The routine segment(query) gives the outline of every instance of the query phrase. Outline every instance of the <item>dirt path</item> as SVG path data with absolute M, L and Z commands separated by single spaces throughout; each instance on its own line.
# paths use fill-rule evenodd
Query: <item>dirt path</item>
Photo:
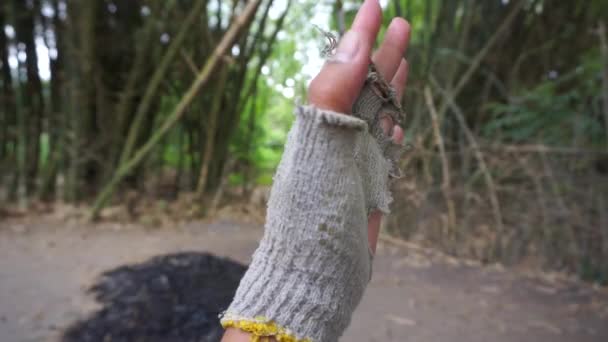
M 343 341 L 449 341 L 454 342 L 499 341 L 608 341 L 608 296 L 604 291 L 567 281 L 537 280 L 497 268 L 481 267 L 434 256 L 431 252 L 381 245 L 375 261 L 374 277 Z M 192 222 L 165 229 L 149 230 L 136 226 L 128 227 L 112 224 L 84 227 L 80 225 L 38 221 L 33 223 L 0 222 L 0 342 L 54 341 L 61 329 L 97 307 L 84 291 L 102 271 L 121 265 L 143 261 L 155 255 L 184 251 L 205 251 L 246 263 L 261 233 L 260 227 L 232 224 L 226 222 L 210 223 Z

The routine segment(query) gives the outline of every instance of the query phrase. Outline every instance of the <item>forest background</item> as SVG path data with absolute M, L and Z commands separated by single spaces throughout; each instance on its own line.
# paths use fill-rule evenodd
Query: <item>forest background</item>
M 314 25 L 341 34 L 351 21 L 359 5 L 357 1 L 223 0 L 5 0 L 0 3 L 0 218 L 67 203 L 85 208 L 90 219 L 105 219 L 108 207 L 123 207 L 130 220 L 139 218 L 145 205 L 159 211 L 171 211 L 174 203 L 186 203 L 175 217 L 202 217 L 229 203 L 251 202 L 257 191 L 269 187 L 291 122 L 294 102 L 306 98 L 306 86 L 323 62 L 319 55 L 325 39 Z M 608 283 L 608 113 L 608 2 L 601 0 L 577 1 L 539 0 L 383 0 L 385 25 L 394 16 L 406 17 L 414 29 L 407 57 L 411 68 L 404 105 L 408 113 L 406 140 L 411 149 L 401 164 L 407 175 L 396 182 L 393 211 L 384 228 L 393 236 L 443 250 L 454 255 L 479 260 L 565 271 L 595 282 Z

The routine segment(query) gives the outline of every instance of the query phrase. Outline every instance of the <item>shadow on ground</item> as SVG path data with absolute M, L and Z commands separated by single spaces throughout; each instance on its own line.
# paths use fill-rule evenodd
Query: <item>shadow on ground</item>
M 223 330 L 219 324 L 218 314 L 226 309 L 232 298 L 246 267 L 228 259 L 217 257 L 207 253 L 187 252 L 154 257 L 144 263 L 124 266 L 103 273 L 96 284 L 88 290 L 103 307 L 88 317 L 68 327 L 63 334 L 62 342 L 143 341 L 149 342 L 188 341 L 194 342 L 219 341 Z

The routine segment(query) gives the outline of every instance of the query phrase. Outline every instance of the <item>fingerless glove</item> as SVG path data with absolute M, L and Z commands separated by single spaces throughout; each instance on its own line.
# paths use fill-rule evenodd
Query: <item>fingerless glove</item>
M 312 106 L 298 106 L 295 111 L 296 119 L 288 137 L 284 153 L 275 176 L 268 205 L 264 235 L 248 269 L 242 280 L 232 303 L 221 319 L 223 327 L 234 327 L 251 333 L 255 342 L 260 336 L 273 336 L 279 341 L 336 342 L 348 325 L 354 310 L 360 301 L 371 276 L 372 255 L 369 248 L 367 233 L 368 212 L 376 208 L 388 213 L 391 200 L 389 189 L 389 176 L 395 168 L 395 148 L 376 132 L 378 116 L 387 107 L 373 98 L 371 83 L 366 84 L 354 108 L 354 116 L 319 109 Z M 373 106 L 375 111 L 372 115 L 365 111 Z

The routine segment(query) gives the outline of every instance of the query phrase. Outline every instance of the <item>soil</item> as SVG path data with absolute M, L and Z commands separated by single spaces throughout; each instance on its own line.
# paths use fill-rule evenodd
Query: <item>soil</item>
M 493 266 L 482 266 L 472 262 L 445 257 L 437 253 L 414 246 L 397 246 L 391 243 L 381 243 L 374 263 L 374 277 L 342 341 L 446 341 L 457 342 L 494 341 L 608 341 L 608 294 L 606 290 L 554 274 L 533 273 Z M 209 222 L 191 221 L 155 229 L 133 224 L 104 223 L 93 225 L 44 217 L 30 220 L 19 219 L 0 222 L 0 342 L 40 341 L 61 341 L 70 330 L 94 319 L 102 312 L 115 312 L 106 297 L 95 291 L 109 274 L 123 274 L 124 270 L 154 272 L 173 272 L 165 262 L 168 255 L 186 256 L 197 262 L 217 262 L 209 258 L 246 264 L 262 232 L 260 226 L 225 221 Z M 221 273 L 209 277 L 230 283 Z M 230 262 L 233 272 L 238 272 L 240 266 Z M 180 341 L 174 335 L 165 341 Z M 156 262 L 158 266 L 150 269 L 145 267 Z

